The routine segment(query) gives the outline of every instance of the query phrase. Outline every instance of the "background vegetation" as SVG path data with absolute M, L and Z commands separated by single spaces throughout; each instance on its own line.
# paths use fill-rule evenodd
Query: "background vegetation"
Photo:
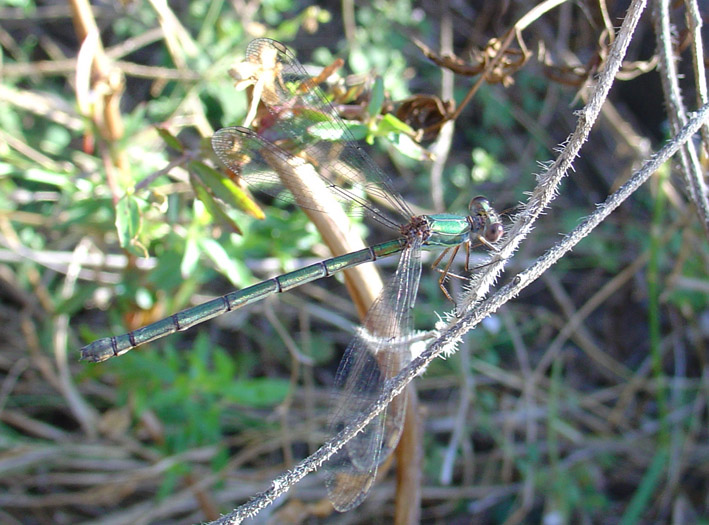
M 518 205 L 536 185 L 535 175 L 567 137 L 612 39 L 607 29 L 620 26 L 627 4 L 565 3 L 537 18 L 521 35 L 530 55 L 524 61 L 519 40 L 504 69 L 487 71 L 496 43 L 534 4 L 380 1 L 369 3 L 242 2 L 127 2 L 123 4 L 38 3 L 13 0 L 0 7 L 0 442 L 0 520 L 4 523 L 193 523 L 217 518 L 268 486 L 271 479 L 323 443 L 328 387 L 358 318 L 338 279 L 328 279 L 235 312 L 102 364 L 78 363 L 78 349 L 93 339 L 130 330 L 194 304 L 329 255 L 304 214 L 234 191 L 231 204 L 203 195 L 216 184 L 204 166 L 216 166 L 206 140 L 216 128 L 242 123 L 249 103 L 228 73 L 254 37 L 266 36 L 286 42 L 305 64 L 324 67 L 343 57 L 350 109 L 368 125 L 373 158 L 392 175 L 405 198 L 423 210 L 464 211 L 471 196 L 486 194 L 510 224 Z M 694 523 L 708 520 L 709 449 L 707 443 L 709 292 L 707 233 L 675 165 L 668 165 L 555 267 L 466 338 L 457 355 L 435 362 L 416 383 L 422 418 L 422 522 Z M 508 265 L 503 284 L 588 215 L 671 135 L 673 111 L 666 112 L 655 50 L 654 20 L 646 11 L 611 95 L 559 196 Z M 272 522 L 390 522 L 394 513 L 395 476 L 389 471 L 358 510 L 342 515 L 330 513 L 320 474 L 310 475 L 269 511 Z M 687 106 L 696 107 L 690 30 L 683 6 L 671 11 Z M 441 295 L 435 272 L 424 272 L 416 313 L 416 328 L 429 330 L 451 306 Z M 381 125 L 388 111 L 420 128 L 453 111 L 448 100 L 464 106 L 452 129 L 435 129 L 417 147 L 406 132 Z M 363 223 L 369 242 L 384 240 L 387 233 Z M 415 40 L 437 56 L 454 53 L 461 60 L 429 60 Z M 415 111 L 401 102 L 413 95 L 422 108 Z M 385 279 L 395 261 L 382 262 Z M 462 102 L 482 77 L 470 102 Z

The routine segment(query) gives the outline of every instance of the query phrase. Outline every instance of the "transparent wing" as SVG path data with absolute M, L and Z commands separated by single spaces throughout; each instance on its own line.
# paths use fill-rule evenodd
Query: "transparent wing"
M 314 165 L 319 173 L 333 183 L 353 188 L 355 192 L 365 191 L 376 200 L 387 201 L 394 210 L 407 222 L 413 215 L 403 198 L 395 191 L 389 179 L 355 141 L 351 133 L 323 92 L 311 78 L 289 49 L 279 42 L 269 39 L 258 39 L 251 42 L 247 48 L 246 59 L 254 81 L 254 97 L 258 95 L 273 117 L 268 121 L 262 121 L 261 134 L 273 142 L 287 137 L 289 151 L 297 152 Z
M 352 216 L 365 215 L 388 227 L 398 231 L 399 224 L 386 216 L 364 198 L 361 191 L 354 188 L 335 184 L 312 164 L 264 138 L 248 128 L 240 127 L 229 127 L 218 130 L 212 137 L 212 146 L 219 159 L 230 169 L 244 178 L 253 190 L 261 191 L 286 202 L 292 202 L 303 208 L 323 212 L 327 211 L 319 207 L 318 192 L 328 192 L 344 205 L 347 213 Z
M 402 253 L 395 277 L 387 285 L 366 316 L 363 327 L 347 348 L 337 371 L 328 431 L 334 435 L 367 409 L 384 391 L 386 381 L 396 375 L 411 360 L 411 312 L 415 302 L 421 271 L 421 240 L 413 237 L 412 244 Z M 404 423 L 406 396 L 399 396 L 336 454 L 328 465 L 327 487 L 329 498 L 337 510 L 344 512 L 358 506 L 366 496 L 376 476 L 378 466 L 393 450 L 398 442 Z

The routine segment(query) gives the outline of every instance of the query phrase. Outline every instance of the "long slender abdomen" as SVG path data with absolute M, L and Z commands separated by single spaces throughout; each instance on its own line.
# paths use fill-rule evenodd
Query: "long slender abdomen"
M 93 362 L 100 362 L 125 353 L 140 345 L 150 342 L 175 332 L 187 330 L 195 325 L 264 298 L 270 295 L 286 291 L 298 286 L 361 264 L 394 254 L 402 250 L 405 245 L 405 239 L 397 239 L 347 254 L 322 261 L 262 282 L 238 291 L 233 292 L 194 307 L 189 308 L 166 318 L 130 332 L 97 340 L 81 348 L 81 359 Z

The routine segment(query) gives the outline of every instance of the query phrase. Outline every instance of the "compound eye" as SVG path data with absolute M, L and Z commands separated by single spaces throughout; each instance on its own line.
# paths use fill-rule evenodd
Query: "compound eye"
M 469 210 L 471 215 L 476 214 L 487 209 L 489 209 L 490 205 L 489 200 L 482 196 L 475 196 L 471 201 L 469 205 Z
M 500 223 L 493 223 L 486 229 L 485 234 L 485 239 L 490 242 L 495 242 L 501 238 L 504 232 L 504 226 Z

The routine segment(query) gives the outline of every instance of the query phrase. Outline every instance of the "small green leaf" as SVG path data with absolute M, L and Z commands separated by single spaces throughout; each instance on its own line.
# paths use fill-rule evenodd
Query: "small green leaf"
M 334 125 L 330 122 L 320 122 L 308 127 L 308 133 L 313 136 L 328 141 L 338 141 L 350 137 L 345 137 L 344 133 L 341 127 Z M 367 126 L 359 122 L 353 121 L 343 121 L 346 127 L 351 133 L 355 140 L 362 140 L 367 136 L 368 132 Z
M 184 152 L 184 147 L 177 137 L 174 136 L 170 131 L 165 128 L 161 127 L 155 127 L 158 133 L 168 146 L 180 152 Z
M 420 145 L 411 139 L 408 135 L 402 134 L 391 133 L 388 138 L 394 147 L 401 153 L 406 156 L 418 161 L 428 160 L 432 160 L 432 154 Z
M 38 168 L 30 168 L 22 171 L 22 178 L 27 181 L 41 183 L 56 186 L 60 188 L 66 187 L 71 184 L 70 178 L 63 174 Z
M 373 118 L 380 113 L 383 105 L 385 96 L 383 80 L 381 76 L 377 76 L 372 87 L 371 95 L 368 107 L 368 113 L 371 118 Z
M 225 352 L 221 349 L 217 347 L 214 351 L 212 358 L 214 363 L 213 368 L 216 382 L 223 382 L 223 384 L 230 384 L 236 377 L 237 372 L 234 360 Z
M 142 218 L 140 212 L 140 204 L 137 198 L 132 194 L 127 194 L 117 202 L 116 208 L 116 216 L 115 225 L 118 233 L 120 246 L 125 249 L 143 256 L 147 256 L 146 250 L 138 240 L 142 227 Z
M 376 132 L 378 136 L 385 136 L 390 133 L 401 133 L 409 135 L 413 135 L 415 132 L 409 125 L 399 119 L 394 114 L 388 113 L 383 115 L 377 124 Z
M 192 275 L 198 263 L 200 254 L 199 245 L 195 236 L 190 233 L 187 237 L 185 248 L 180 267 L 180 274 L 183 276 L 187 276 Z
M 198 242 L 202 252 L 212 260 L 219 271 L 228 278 L 233 285 L 239 287 L 250 278 L 250 273 L 246 267 L 241 263 L 236 261 L 229 257 L 223 246 L 213 239 L 205 238 L 199 238 Z
M 212 216 L 216 220 L 230 229 L 237 234 L 242 235 L 242 232 L 238 226 L 226 213 L 212 196 L 200 180 L 190 174 L 190 181 L 197 197 L 205 206 L 207 210 Z
M 259 206 L 250 197 L 247 193 L 242 190 L 232 181 L 216 170 L 201 162 L 194 161 L 189 164 L 190 169 L 195 173 L 212 193 L 222 200 L 228 205 L 245 212 L 258 219 L 263 219 L 265 216 Z

